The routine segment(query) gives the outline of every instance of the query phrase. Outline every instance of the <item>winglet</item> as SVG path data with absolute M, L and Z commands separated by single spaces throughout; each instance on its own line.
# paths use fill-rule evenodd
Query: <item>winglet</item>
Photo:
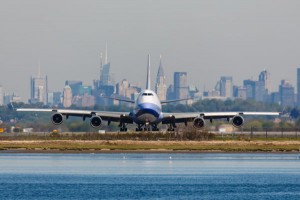
M 151 86 L 150 88 L 150 54 L 148 54 L 148 59 L 147 72 L 147 76 L 146 89 L 149 90 L 150 90 Z

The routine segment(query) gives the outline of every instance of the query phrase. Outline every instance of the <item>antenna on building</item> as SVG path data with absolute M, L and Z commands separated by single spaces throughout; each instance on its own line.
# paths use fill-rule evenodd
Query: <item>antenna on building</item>
M 103 63 L 103 56 L 101 51 L 100 58 L 100 80 L 99 78 L 100 81 L 104 79 L 102 77 Z
M 38 78 L 42 77 L 41 76 L 41 70 L 40 59 L 38 62 Z
M 105 64 L 109 63 L 108 62 L 108 53 L 107 42 L 106 40 L 106 44 L 105 57 Z
M 100 56 L 100 67 L 102 67 L 103 56 L 101 51 Z

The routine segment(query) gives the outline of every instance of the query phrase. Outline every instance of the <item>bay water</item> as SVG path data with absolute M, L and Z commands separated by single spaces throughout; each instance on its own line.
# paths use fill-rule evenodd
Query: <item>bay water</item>
M 116 153 L 94 154 L 39 154 L 17 153 L 0 153 L 0 199 L 39 199 L 43 200 L 54 199 L 223 199 L 300 199 L 300 154 L 261 154 L 177 153 Z

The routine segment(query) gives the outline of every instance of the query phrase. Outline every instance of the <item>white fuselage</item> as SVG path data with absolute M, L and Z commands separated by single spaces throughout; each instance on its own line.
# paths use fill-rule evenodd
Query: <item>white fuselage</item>
M 162 108 L 160 100 L 159 100 L 157 95 L 154 91 L 150 90 L 143 90 L 139 95 L 136 101 L 135 109 L 134 110 L 133 115 L 133 119 L 135 123 L 140 124 L 157 124 L 161 122 L 162 118 Z

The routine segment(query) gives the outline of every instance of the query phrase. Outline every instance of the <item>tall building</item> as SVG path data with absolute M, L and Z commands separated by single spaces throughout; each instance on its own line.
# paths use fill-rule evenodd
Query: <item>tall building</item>
M 262 81 L 244 80 L 244 87 L 246 90 L 246 99 L 249 99 L 257 101 L 264 102 L 267 100 L 267 91 L 265 87 L 265 83 Z
M 120 97 L 124 97 L 133 100 L 135 100 L 136 94 L 139 94 L 137 93 L 141 92 L 141 88 L 138 86 L 130 84 L 126 79 L 123 79 L 122 81 L 116 84 L 116 94 L 120 96 Z
M 174 95 L 175 99 L 181 99 L 188 98 L 188 87 L 187 76 L 187 72 L 174 72 Z
M 298 68 L 297 71 L 297 105 L 300 106 L 300 68 Z
M 48 105 L 51 106 L 60 106 L 61 104 L 61 92 L 49 92 L 48 95 Z
M 270 78 L 270 74 L 267 70 L 263 70 L 259 75 L 259 80 L 257 81 L 262 82 L 267 94 L 271 92 L 271 85 Z
M 66 85 L 64 88 L 63 93 L 63 106 L 66 108 L 70 107 L 72 104 L 72 97 L 73 99 L 72 94 L 72 90 L 70 86 Z
M 158 97 L 161 101 L 166 100 L 167 94 L 166 78 L 164 72 L 162 65 L 161 56 L 160 58 L 160 62 L 158 71 L 156 79 L 156 83 L 155 92 L 157 93 Z
M 62 93 L 60 92 L 54 92 L 53 95 L 53 104 L 56 105 L 60 105 L 62 102 Z
M 54 99 L 54 95 L 53 92 L 49 92 L 48 94 L 48 98 L 47 102 L 48 100 L 48 105 L 51 106 L 55 105 L 54 104 L 54 100 L 53 102 Z
M 0 85 L 0 106 L 3 106 L 4 104 L 4 93 L 2 85 Z
M 265 102 L 267 98 L 267 93 L 268 95 L 267 91 L 268 91 L 265 87 L 265 83 L 262 81 L 255 81 L 255 93 L 254 97 L 255 101 L 261 102 Z
M 108 56 L 107 43 L 106 45 L 105 60 L 103 65 L 102 56 L 101 54 L 100 74 L 100 78 L 99 85 L 101 86 L 105 86 L 110 84 L 110 62 L 108 60 Z
M 65 86 L 67 86 L 67 85 L 71 88 L 72 92 L 72 96 L 74 96 L 72 97 L 80 95 L 80 91 L 83 85 L 83 82 L 81 81 L 68 80 L 65 82 Z
M 240 99 L 246 100 L 247 98 L 247 89 L 244 87 L 234 86 L 233 89 L 234 97 Z
M 294 88 L 288 81 L 284 80 L 282 80 L 280 85 L 279 88 L 280 101 L 282 106 L 294 106 L 295 104 L 295 92 Z
M 42 103 L 45 105 L 49 104 L 48 103 L 48 79 L 46 75 L 45 78 L 40 76 L 40 73 L 38 77 L 31 77 L 30 81 L 31 91 L 30 99 L 30 103 Z
M 12 95 L 9 94 L 5 94 L 4 97 L 4 104 L 6 105 L 12 102 Z
M 222 76 L 220 82 L 220 96 L 223 97 L 228 98 L 232 98 L 233 96 L 233 81 L 232 77 L 230 77 Z
M 129 90 L 130 85 L 128 81 L 126 80 L 128 79 L 123 79 L 122 81 L 116 84 L 116 94 L 124 97 L 128 97 L 129 99 L 130 94 L 127 93 L 128 88 Z
M 167 99 L 170 100 L 175 99 L 174 88 L 174 87 L 172 84 L 168 86 L 170 87 L 167 88 Z

